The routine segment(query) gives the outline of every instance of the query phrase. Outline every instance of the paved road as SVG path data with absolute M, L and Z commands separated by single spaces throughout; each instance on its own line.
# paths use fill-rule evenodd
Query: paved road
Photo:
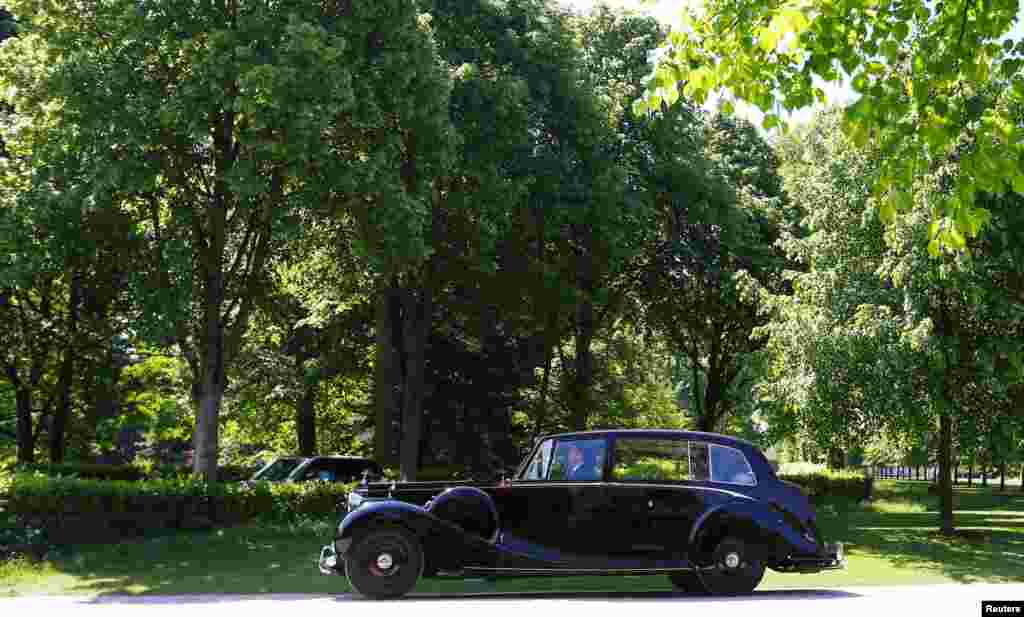
M 743 598 L 699 598 L 669 593 L 471 593 L 455 595 L 414 595 L 400 601 L 373 602 L 346 594 L 334 596 L 298 595 L 241 596 L 237 595 L 161 596 L 32 597 L 0 599 L 0 616 L 41 617 L 47 614 L 82 616 L 130 614 L 134 617 L 180 617 L 186 610 L 189 617 L 317 617 L 349 615 L 372 608 L 374 617 L 407 617 L 411 614 L 451 617 L 495 617 L 530 612 L 536 617 L 547 614 L 584 617 L 626 617 L 752 615 L 759 617 L 801 617 L 805 615 L 876 617 L 908 615 L 916 617 L 981 615 L 981 600 L 1024 600 L 1024 584 L 1001 585 L 946 585 L 903 587 L 855 587 L 831 590 L 790 590 L 762 591 Z

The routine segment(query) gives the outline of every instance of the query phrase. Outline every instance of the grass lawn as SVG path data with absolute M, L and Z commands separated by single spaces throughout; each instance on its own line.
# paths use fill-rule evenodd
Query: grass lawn
M 848 500 L 828 500 L 818 505 L 819 524 L 827 540 L 843 540 L 848 546 L 849 570 L 806 575 L 768 572 L 760 589 L 803 588 L 830 588 L 861 585 L 891 585 L 960 582 L 1024 582 L 1024 494 L 1014 490 L 1000 495 L 989 489 L 958 487 L 955 520 L 964 537 L 948 539 L 936 535 L 938 499 L 927 495 L 925 483 L 884 481 L 878 484 L 879 499 L 865 507 Z M 313 563 L 320 547 L 331 537 L 331 521 L 291 528 L 241 527 L 213 532 L 180 534 L 115 545 L 73 548 L 58 553 L 39 566 L 16 562 L 0 564 L 0 595 L 136 593 L 172 594 L 213 592 L 234 593 L 337 593 L 349 591 L 345 578 L 320 576 Z M 671 589 L 665 576 L 579 577 L 547 579 L 508 579 L 492 584 L 479 581 L 431 580 L 421 582 L 417 591 L 434 593 L 580 591 L 667 591 Z

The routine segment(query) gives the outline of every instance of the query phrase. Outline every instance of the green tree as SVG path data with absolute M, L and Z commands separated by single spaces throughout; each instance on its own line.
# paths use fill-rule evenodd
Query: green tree
M 767 321 L 760 308 L 762 290 L 781 291 L 784 256 L 771 246 L 791 224 L 792 217 L 785 205 L 773 150 L 748 123 L 720 115 L 710 118 L 698 142 L 706 160 L 693 163 L 694 180 L 677 172 L 665 195 L 659 225 L 661 235 L 647 265 L 645 278 L 647 310 L 653 325 L 666 335 L 675 349 L 685 354 L 691 374 L 687 388 L 689 409 L 701 431 L 724 430 L 737 402 L 744 399 L 756 366 L 754 354 L 764 346 L 764 338 L 755 331 Z M 663 153 L 670 170 L 673 163 L 668 151 Z
M 884 154 L 870 188 L 884 221 L 891 221 L 897 212 L 909 212 L 918 196 L 915 182 L 955 149 L 961 134 L 970 127 L 984 146 L 964 154 L 954 186 L 930 205 L 936 225 L 930 229 L 936 245 L 962 251 L 988 220 L 989 212 L 979 204 L 979 194 L 1024 193 L 1024 140 L 1010 108 L 1024 100 L 1024 74 L 1021 56 L 1024 43 L 1006 37 L 1018 19 L 1019 3 L 1015 0 L 999 0 L 981 4 L 969 1 L 933 3 L 920 0 L 890 2 L 818 0 L 789 0 L 781 2 L 710 0 L 699 9 L 685 9 L 683 25 L 671 34 L 649 83 L 649 95 L 640 106 L 652 111 L 685 95 L 702 104 L 712 92 L 748 102 L 766 112 L 765 129 L 781 124 L 782 109 L 790 111 L 827 102 L 821 82 L 836 83 L 847 77 L 859 98 L 846 105 L 844 131 L 858 144 L 873 142 Z M 1000 80 L 1005 82 L 980 118 L 975 115 L 976 95 Z
M 793 275 L 794 297 L 773 299 L 771 332 L 772 369 L 761 391 L 771 410 L 770 425 L 781 433 L 803 432 L 827 447 L 871 446 L 863 436 L 885 437 L 890 449 L 907 453 L 935 448 L 940 466 L 941 528 L 952 534 L 951 448 L 957 431 L 962 449 L 975 442 L 969 431 L 984 424 L 983 417 L 1005 415 L 1012 405 L 1011 390 L 1021 381 L 1016 358 L 1020 352 L 1020 300 L 1012 283 L 1019 268 L 1020 211 L 1016 196 L 980 195 L 980 203 L 993 213 L 992 225 L 971 243 L 971 256 L 946 254 L 940 261 L 929 255 L 930 209 L 923 202 L 888 230 L 882 243 L 881 222 L 869 205 L 871 169 L 877 164 L 877 150 L 858 148 L 839 133 L 837 114 L 829 114 L 783 145 L 787 186 L 793 199 L 807 210 L 808 237 L 789 241 L 787 249 L 807 263 L 808 271 Z M 920 193 L 930 195 L 950 190 L 958 162 L 953 159 L 928 177 Z
M 383 262 L 422 252 L 422 197 L 428 188 L 410 168 L 411 134 L 422 140 L 415 154 L 422 177 L 447 145 L 443 136 L 446 81 L 439 72 L 430 37 L 409 2 L 347 3 L 325 6 L 297 2 L 269 5 L 224 1 L 215 3 L 118 1 L 95 7 L 55 5 L 27 0 L 10 6 L 22 22 L 22 35 L 3 47 L 5 67 L 15 57 L 52 58 L 53 62 L 22 63 L 3 78 L 18 89 L 15 105 L 39 131 L 32 143 L 33 186 L 25 198 L 52 210 L 68 212 L 90 204 L 109 204 L 129 213 L 151 242 L 153 256 L 147 266 L 148 335 L 176 345 L 191 366 L 193 403 L 196 413 L 195 472 L 209 478 L 216 473 L 219 417 L 228 368 L 236 358 L 254 306 L 264 290 L 265 264 L 293 209 L 333 204 L 363 213 L 366 226 L 387 231 L 365 239 L 364 249 Z M 417 96 L 397 96 L 408 88 Z

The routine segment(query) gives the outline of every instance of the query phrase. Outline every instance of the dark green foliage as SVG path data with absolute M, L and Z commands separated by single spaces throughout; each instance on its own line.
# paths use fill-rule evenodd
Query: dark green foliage
M 139 481 L 97 480 L 68 477 L 52 477 L 37 473 L 16 473 L 6 491 L 6 510 L 26 526 L 44 529 L 47 537 L 53 544 L 100 542 L 183 529 L 217 527 L 259 521 L 271 523 L 291 523 L 310 518 L 324 518 L 336 515 L 339 503 L 354 485 L 320 482 L 242 485 L 235 483 L 207 483 L 189 478 Z
M 147 475 L 144 470 L 138 467 L 127 465 L 94 464 L 86 463 L 37 463 L 33 464 L 20 464 L 14 469 L 18 472 L 36 473 L 52 477 L 77 478 L 95 480 L 135 481 L 144 479 Z
M 797 484 L 813 499 L 818 499 L 834 497 L 845 497 L 859 499 L 870 498 L 872 492 L 873 478 L 867 477 L 861 473 L 828 471 L 830 472 L 817 472 L 802 474 L 779 474 L 779 479 Z
M 38 473 L 49 477 L 73 478 L 95 480 L 128 481 L 153 480 L 182 480 L 191 475 L 191 470 L 184 467 L 165 465 L 148 467 L 144 466 L 68 462 L 64 463 L 47 463 L 21 464 L 14 467 L 17 472 Z M 219 467 L 219 476 L 223 482 L 235 482 L 247 479 L 257 470 L 252 467 L 226 465 Z

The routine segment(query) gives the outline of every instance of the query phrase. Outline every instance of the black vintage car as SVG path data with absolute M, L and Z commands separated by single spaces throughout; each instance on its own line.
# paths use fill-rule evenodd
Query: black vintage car
M 485 484 L 461 484 L 453 482 L 364 483 L 348 496 L 348 511 L 339 525 L 333 544 L 323 547 L 318 563 L 322 574 L 346 574 L 355 591 L 372 598 L 395 598 L 408 593 L 421 576 L 529 576 L 603 574 L 666 574 L 677 588 L 691 593 L 744 594 L 755 590 L 767 567 L 782 572 L 811 572 L 846 567 L 841 544 L 825 544 L 817 530 L 815 511 L 799 487 L 777 479 L 766 457 L 749 442 L 716 434 L 665 430 L 611 430 L 553 435 L 540 440 L 512 478 Z

